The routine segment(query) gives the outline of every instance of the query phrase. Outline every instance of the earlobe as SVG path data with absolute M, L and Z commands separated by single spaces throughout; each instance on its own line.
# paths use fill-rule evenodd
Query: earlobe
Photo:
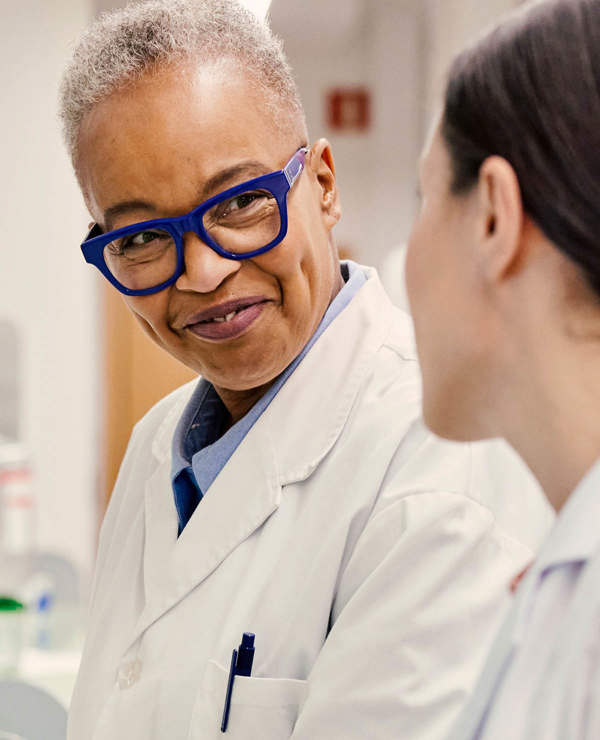
M 341 210 L 335 174 L 335 167 L 329 143 L 326 139 L 319 139 L 312 147 L 310 155 L 310 165 L 315 175 L 319 188 L 321 210 L 326 218 L 326 226 L 331 229 L 339 220 L 341 216 Z
M 524 249 L 523 230 L 524 217 L 520 189 L 515 171 L 506 160 L 498 156 L 492 156 L 485 160 L 480 169 L 478 206 L 483 226 L 481 257 L 484 261 L 484 270 L 490 280 L 498 281 L 514 273 L 521 263 Z

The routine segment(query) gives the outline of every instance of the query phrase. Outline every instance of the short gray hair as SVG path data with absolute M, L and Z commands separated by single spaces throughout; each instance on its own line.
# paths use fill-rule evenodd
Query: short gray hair
M 59 116 L 62 122 L 65 142 L 74 163 L 77 157 L 77 144 L 80 125 L 87 113 L 99 102 L 118 89 L 134 81 L 155 68 L 189 60 L 208 64 L 232 60 L 277 103 L 277 107 L 289 114 L 300 124 L 302 133 L 306 136 L 306 122 L 298 91 L 279 39 L 275 37 L 268 26 L 235 0 L 150 0 L 146 2 L 135 2 L 122 9 L 101 15 L 88 29 L 79 42 L 63 77 L 60 90 Z

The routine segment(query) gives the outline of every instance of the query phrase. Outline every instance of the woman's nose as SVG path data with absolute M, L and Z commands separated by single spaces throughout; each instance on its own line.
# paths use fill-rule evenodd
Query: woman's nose
M 184 270 L 177 280 L 175 284 L 178 289 L 184 291 L 193 291 L 203 293 L 209 293 L 215 290 L 225 279 L 239 270 L 241 266 L 240 262 L 222 257 L 202 241 L 198 235 L 192 232 L 184 234 Z

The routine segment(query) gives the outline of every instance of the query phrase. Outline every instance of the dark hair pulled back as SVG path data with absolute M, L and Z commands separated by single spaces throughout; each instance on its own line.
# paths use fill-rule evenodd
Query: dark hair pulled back
M 441 130 L 449 151 L 453 170 L 452 192 L 459 194 L 468 191 L 477 181 L 481 165 L 488 156 L 500 155 L 511 164 L 519 180 L 524 209 L 554 244 L 581 268 L 595 292 L 600 293 L 600 0 L 547 0 L 522 9 L 456 58 L 450 71 Z

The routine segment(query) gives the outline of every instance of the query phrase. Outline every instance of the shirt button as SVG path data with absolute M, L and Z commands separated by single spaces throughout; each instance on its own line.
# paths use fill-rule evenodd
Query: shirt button
M 142 665 L 140 659 L 136 659 L 132 661 L 124 661 L 119 667 L 117 678 L 117 684 L 120 689 L 127 689 L 134 685 L 138 680 L 141 674 L 141 669 Z

